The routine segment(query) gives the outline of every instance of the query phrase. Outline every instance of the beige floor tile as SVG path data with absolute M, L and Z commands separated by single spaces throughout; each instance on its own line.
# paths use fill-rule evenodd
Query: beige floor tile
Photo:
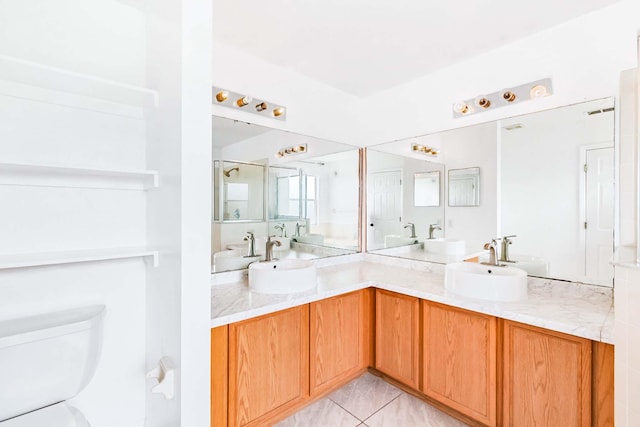
M 316 402 L 277 424 L 273 427 L 353 427 L 361 425 L 361 421 L 353 416 L 329 399 L 325 398 Z
M 420 400 L 405 393 L 404 393 L 365 421 L 366 425 L 370 427 L 387 427 L 391 426 L 414 427 L 464 427 L 466 425 Z
M 403 392 L 400 389 L 371 374 L 367 373 L 352 381 L 328 396 L 332 400 L 336 403 L 359 419 L 364 420 L 397 397 Z

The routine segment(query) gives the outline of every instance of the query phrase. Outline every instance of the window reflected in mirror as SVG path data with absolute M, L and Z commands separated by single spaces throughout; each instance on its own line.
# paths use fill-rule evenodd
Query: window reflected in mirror
M 422 172 L 414 174 L 414 206 L 419 207 L 435 207 L 440 206 L 440 171 L 433 171 L 429 172 Z

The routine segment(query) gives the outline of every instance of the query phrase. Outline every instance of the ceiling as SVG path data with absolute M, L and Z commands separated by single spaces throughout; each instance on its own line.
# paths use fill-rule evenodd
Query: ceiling
M 437 70 L 619 1 L 615 0 L 539 0 L 535 1 L 493 0 L 461 0 L 451 1 L 419 0 L 326 0 L 322 1 L 300 0 L 213 0 L 213 17 L 214 39 L 237 48 L 248 54 L 293 71 L 358 97 L 365 97 L 385 89 L 413 80 Z

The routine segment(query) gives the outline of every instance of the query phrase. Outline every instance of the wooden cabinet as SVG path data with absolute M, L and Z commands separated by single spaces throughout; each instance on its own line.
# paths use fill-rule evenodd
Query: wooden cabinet
M 589 340 L 550 331 L 509 321 L 504 321 L 504 365 L 503 424 L 510 427 L 525 426 L 559 426 L 566 427 L 591 426 L 591 370 L 592 344 Z
M 378 289 L 376 293 L 376 319 L 375 366 L 377 370 L 413 388 L 418 390 L 419 372 L 419 349 L 420 345 L 419 326 L 419 299 Z
M 227 427 L 228 392 L 228 326 L 224 325 L 216 328 L 211 329 L 211 427 Z
M 305 305 L 229 325 L 229 349 L 228 426 L 258 426 L 266 424 L 265 420 L 275 417 L 307 399 L 309 390 L 309 328 L 309 306 Z
M 423 309 L 422 325 L 423 329 L 423 370 L 421 391 L 428 396 L 464 414 L 489 426 L 496 426 L 497 378 L 496 374 L 497 364 L 497 321 L 495 317 L 426 301 L 422 301 Z
M 310 392 L 312 396 L 328 391 L 348 381 L 366 369 L 369 362 L 369 347 L 371 326 L 370 321 L 370 289 L 359 291 L 316 302 L 310 304 Z

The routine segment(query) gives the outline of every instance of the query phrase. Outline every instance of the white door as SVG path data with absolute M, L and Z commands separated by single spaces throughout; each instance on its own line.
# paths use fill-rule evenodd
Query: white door
M 401 234 L 402 208 L 402 194 L 401 171 L 386 171 L 384 172 L 375 172 L 371 174 L 368 187 L 371 212 L 369 212 L 368 231 L 368 247 L 376 249 L 384 247 L 384 239 L 386 235 L 395 234 Z
M 585 186 L 586 215 L 585 230 L 585 275 L 590 278 L 605 282 L 612 283 L 614 273 L 613 268 L 609 263 L 613 254 L 614 202 L 614 151 L 612 147 L 606 148 L 590 149 L 586 150 Z

